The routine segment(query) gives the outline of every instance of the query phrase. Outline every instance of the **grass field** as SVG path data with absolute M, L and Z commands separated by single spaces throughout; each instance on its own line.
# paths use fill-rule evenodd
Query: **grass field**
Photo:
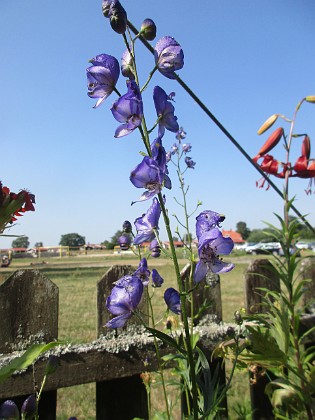
M 44 261 L 31 259 L 20 259 L 14 260 L 9 268 L 2 271 L 0 275 L 0 279 L 4 280 L 8 275 L 16 269 L 24 268 L 34 268 L 38 269 L 58 286 L 60 299 L 59 310 L 59 339 L 72 342 L 87 342 L 96 339 L 96 283 L 113 264 L 129 264 L 137 266 L 137 260 L 130 256 L 106 256 L 84 256 L 48 259 Z M 95 387 L 93 383 L 76 387 L 58 390 L 58 419 L 63 420 L 75 415 L 79 420 L 95 418 Z M 244 305 L 244 285 L 243 274 L 251 258 L 247 256 L 233 256 L 229 259 L 237 265 L 232 272 L 221 276 L 221 287 L 223 310 L 223 319 L 231 322 L 235 311 Z M 163 298 L 164 289 L 171 286 L 176 287 L 174 274 L 170 261 L 161 257 L 153 262 L 165 281 L 164 287 L 156 291 L 156 308 L 161 317 L 165 309 Z M 229 395 L 230 407 L 235 406 L 240 402 L 248 406 L 248 387 L 246 383 L 247 377 L 242 374 L 237 376 Z M 234 412 L 230 409 L 230 418 L 240 418 Z M 185 265 L 185 260 L 180 260 L 181 266 Z

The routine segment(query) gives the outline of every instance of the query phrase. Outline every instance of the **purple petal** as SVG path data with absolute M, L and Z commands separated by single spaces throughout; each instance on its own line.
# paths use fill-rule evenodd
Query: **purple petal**
M 116 317 L 115 317 L 104 325 L 110 328 L 120 328 L 124 327 L 127 321 L 131 316 L 133 314 L 129 313 L 125 313 L 127 314 L 120 315 Z
M 206 276 L 206 275 L 208 271 L 208 267 L 206 263 L 204 261 L 200 260 L 197 264 L 195 269 L 194 278 L 194 282 L 197 283 L 201 282 Z

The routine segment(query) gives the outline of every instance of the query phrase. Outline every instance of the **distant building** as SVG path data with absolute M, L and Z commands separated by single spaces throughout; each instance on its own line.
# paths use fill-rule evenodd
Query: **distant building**
M 242 237 L 241 234 L 235 231 L 231 230 L 222 230 L 222 235 L 226 237 L 231 237 L 231 238 L 235 244 L 242 244 L 246 242 Z

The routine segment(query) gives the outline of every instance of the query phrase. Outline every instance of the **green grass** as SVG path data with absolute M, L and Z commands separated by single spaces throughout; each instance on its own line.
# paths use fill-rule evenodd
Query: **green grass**
M 137 260 L 133 257 L 128 255 L 123 257 L 113 256 L 87 257 L 83 256 L 45 260 L 46 264 L 42 264 L 42 260 L 20 260 L 13 260 L 12 265 L 1 274 L 3 279 L 16 269 L 24 267 L 38 269 L 59 287 L 59 339 L 72 342 L 87 342 L 96 339 L 96 285 L 111 265 L 116 264 L 126 264 L 137 265 Z M 58 411 L 57 418 L 62 420 L 75 415 L 81 420 L 95 418 L 95 384 L 89 384 L 58 390 Z M 223 317 L 225 321 L 231 321 L 235 311 L 244 305 L 244 283 L 243 274 L 251 257 L 241 255 L 237 260 L 236 268 L 231 272 L 221 276 L 221 287 L 223 311 Z M 153 261 L 165 281 L 164 288 L 154 290 L 154 304 L 157 311 L 156 319 L 162 318 L 165 308 L 163 297 L 164 290 L 168 287 L 176 287 L 174 271 L 169 260 L 162 258 Z M 238 375 L 229 394 L 233 405 L 240 402 L 248 404 L 248 387 L 244 375 Z M 185 265 L 185 260 L 180 260 L 181 266 Z M 231 418 L 238 418 L 233 414 Z

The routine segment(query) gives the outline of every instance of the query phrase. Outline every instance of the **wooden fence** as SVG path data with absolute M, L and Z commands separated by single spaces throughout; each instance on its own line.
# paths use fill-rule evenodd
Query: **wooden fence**
M 130 266 L 113 266 L 97 284 L 97 323 L 98 339 L 90 343 L 79 345 L 63 345 L 53 350 L 53 354 L 58 357 L 59 366 L 55 372 L 48 376 L 39 408 L 40 420 L 56 420 L 57 389 L 92 382 L 96 383 L 96 420 L 127 420 L 137 417 L 147 419 L 147 396 L 140 377 L 140 372 L 157 370 L 154 342 L 151 336 L 132 319 L 127 328 L 109 332 L 103 326 L 111 318 L 105 306 L 105 301 L 111 290 L 114 281 L 135 269 Z M 36 270 L 18 270 L 7 279 L 0 287 L 0 365 L 6 364 L 22 350 L 34 342 L 49 342 L 58 338 L 58 287 Z M 231 324 L 222 324 L 222 309 L 219 276 L 208 277 L 209 287 L 198 289 L 194 296 L 197 305 L 207 299 L 212 301 L 211 311 L 196 326 L 201 338 L 201 343 L 210 361 L 211 353 L 216 344 L 226 338 L 226 333 Z M 271 270 L 269 260 L 254 260 L 245 273 L 245 293 L 247 310 L 253 312 L 261 310 L 260 304 L 261 294 L 255 292 L 256 287 L 279 288 L 279 281 Z M 27 396 L 34 392 L 34 370 L 30 368 L 23 372 L 16 373 L 0 385 L 0 403 L 6 399 L 12 399 L 20 406 Z M 256 409 L 253 419 L 268 419 L 272 417 L 270 404 L 263 392 L 264 384 L 263 379 L 251 387 L 252 406 Z M 302 275 L 312 279 L 309 290 L 310 295 L 315 296 L 315 264 L 308 264 L 304 268 Z M 42 379 L 49 353 L 39 359 L 35 364 L 36 378 Z M 220 380 L 225 381 L 224 365 L 219 360 L 211 360 L 212 369 L 220 362 Z M 227 402 L 223 401 L 224 417 L 228 418 Z M 160 343 L 162 355 L 169 352 L 164 344 Z M 311 314 L 307 320 L 308 324 L 314 324 L 314 318 Z M 189 266 L 182 271 L 183 280 L 187 275 Z M 267 279 L 256 273 L 267 273 Z

